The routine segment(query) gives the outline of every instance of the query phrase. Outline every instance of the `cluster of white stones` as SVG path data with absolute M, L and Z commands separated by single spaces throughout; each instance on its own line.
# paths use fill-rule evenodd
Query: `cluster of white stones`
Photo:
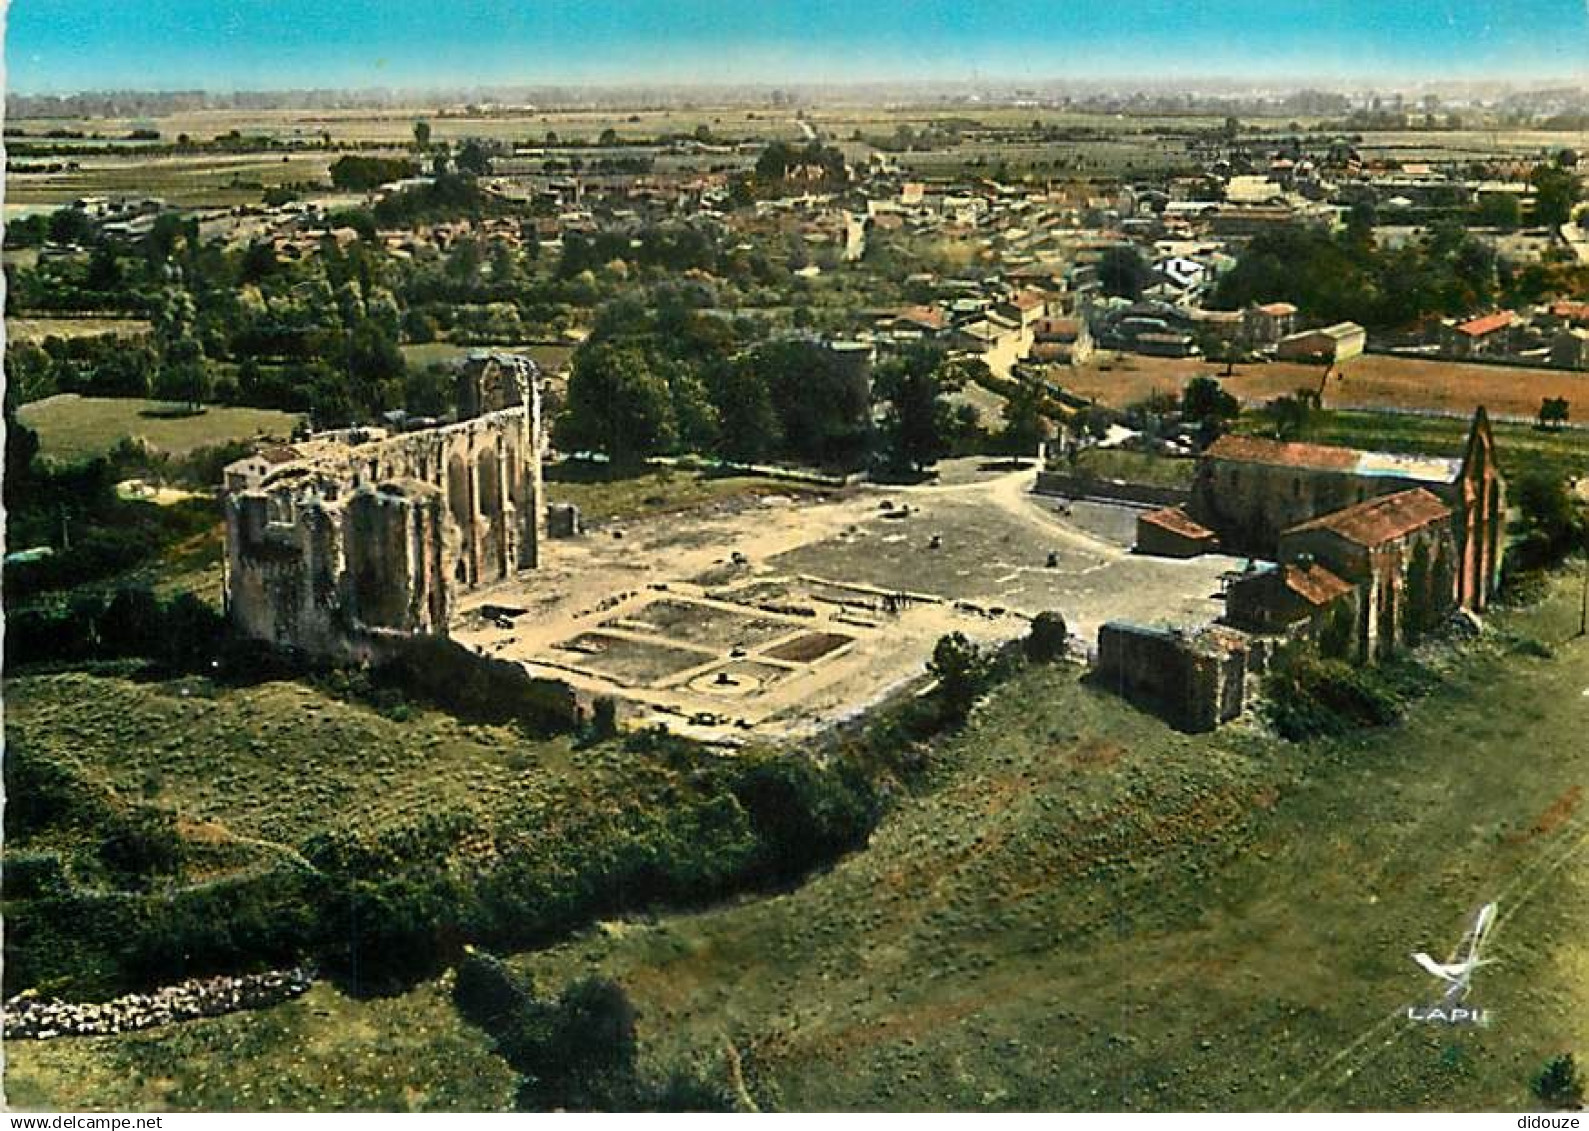
M 190 980 L 147 993 L 130 994 L 101 1003 L 69 1002 L 21 994 L 4 1003 L 3 1026 L 5 1037 L 43 1040 L 61 1036 L 107 1035 L 272 1005 L 303 994 L 313 982 L 310 973 L 302 968 L 241 976 L 225 976 Z

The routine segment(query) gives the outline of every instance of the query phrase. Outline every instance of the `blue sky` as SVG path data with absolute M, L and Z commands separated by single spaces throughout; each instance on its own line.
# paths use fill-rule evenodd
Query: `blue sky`
M 266 89 L 292 87 L 421 87 L 623 81 L 751 82 L 996 78 L 1031 80 L 1106 77 L 1250 76 L 1267 79 L 1347 78 L 1392 84 L 1409 79 L 1503 77 L 1531 80 L 1589 78 L 1589 0 L 946 0 L 383 0 L 11 0 L 7 18 L 7 83 L 13 91 L 65 93 L 85 89 Z

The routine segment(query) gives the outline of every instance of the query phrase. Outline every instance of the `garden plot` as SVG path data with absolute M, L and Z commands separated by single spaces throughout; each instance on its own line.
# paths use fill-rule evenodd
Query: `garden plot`
M 674 599 L 655 601 L 632 613 L 604 622 L 606 626 L 653 635 L 713 649 L 750 648 L 788 634 L 790 626 L 782 621 L 748 615 L 701 602 L 690 602 Z
M 689 648 L 627 634 L 589 632 L 555 645 L 567 658 L 569 666 L 627 684 L 650 686 L 712 661 L 716 656 L 711 651 Z
M 853 642 L 854 636 L 828 632 L 814 632 L 802 635 L 769 649 L 766 656 L 792 663 L 809 663 L 828 655 Z

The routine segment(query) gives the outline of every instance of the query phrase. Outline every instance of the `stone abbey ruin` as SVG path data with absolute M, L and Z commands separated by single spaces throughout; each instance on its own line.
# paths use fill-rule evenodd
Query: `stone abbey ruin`
M 227 600 L 232 621 L 248 636 L 320 656 L 367 659 L 386 643 L 416 636 L 446 636 L 462 595 L 536 567 L 544 526 L 541 473 L 542 429 L 538 376 L 532 363 L 513 354 L 474 355 L 459 371 L 462 420 L 395 434 L 372 428 L 317 434 L 302 442 L 266 449 L 226 468 Z

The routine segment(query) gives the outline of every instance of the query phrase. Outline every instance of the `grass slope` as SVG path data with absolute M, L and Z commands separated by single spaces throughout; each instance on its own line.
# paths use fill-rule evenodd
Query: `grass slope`
M 299 419 L 295 414 L 263 409 L 211 406 L 199 415 L 168 415 L 169 406 L 159 402 L 133 398 L 99 398 L 60 394 L 21 406 L 19 418 L 39 434 L 41 453 L 45 458 L 68 463 L 105 454 L 123 437 L 141 437 L 155 450 L 175 455 L 228 442 L 267 436 L 286 440 Z
M 522 960 L 548 983 L 596 968 L 628 985 L 642 1010 L 642 1039 L 662 1055 L 738 1043 L 764 1102 L 791 1108 L 1504 1108 L 1530 1105 L 1526 1081 L 1550 1053 L 1587 1045 L 1589 882 L 1582 797 L 1589 761 L 1581 736 L 1589 711 L 1589 642 L 1575 640 L 1546 661 L 1487 644 L 1449 671 L 1448 682 L 1401 726 L 1334 744 L 1293 748 L 1236 728 L 1198 739 L 1174 734 L 1062 671 L 1031 672 L 999 696 L 941 759 L 939 788 L 906 803 L 862 853 L 788 896 L 609 933 Z M 1412 949 L 1449 950 L 1479 902 L 1501 900 L 1496 966 L 1478 980 L 1475 1000 L 1500 1014 L 1493 1028 L 1475 1031 L 1410 1026 L 1402 1011 L 1436 994 L 1407 958 Z M 1545 608 L 1504 618 L 1519 630 L 1559 641 L 1575 626 L 1574 593 L 1563 591 Z
M 214 688 L 202 680 L 142 681 L 113 675 L 72 672 L 11 678 L 6 684 L 7 730 L 14 739 L 63 755 L 87 778 L 118 795 L 148 799 L 222 835 L 300 842 L 320 831 L 348 826 L 371 834 L 407 823 L 416 813 L 482 806 L 550 780 L 602 780 L 599 766 L 574 774 L 569 740 L 527 741 L 511 727 L 469 725 L 437 712 L 419 711 L 401 723 L 362 705 L 340 701 L 297 681 L 276 681 L 238 689 Z
M 91 1038 L 8 1046 L 5 1086 L 9 1107 L 21 1109 L 91 1106 L 98 1110 L 293 1110 L 466 1111 L 497 1110 L 511 1106 L 515 1080 L 503 1061 L 491 1054 L 487 1037 L 457 1016 L 444 985 L 432 983 L 396 998 L 357 1002 L 322 984 L 300 999 L 265 1011 L 237 1014 L 111 1038 Z M 234 1064 L 239 1071 L 215 1071 L 216 1066 Z

